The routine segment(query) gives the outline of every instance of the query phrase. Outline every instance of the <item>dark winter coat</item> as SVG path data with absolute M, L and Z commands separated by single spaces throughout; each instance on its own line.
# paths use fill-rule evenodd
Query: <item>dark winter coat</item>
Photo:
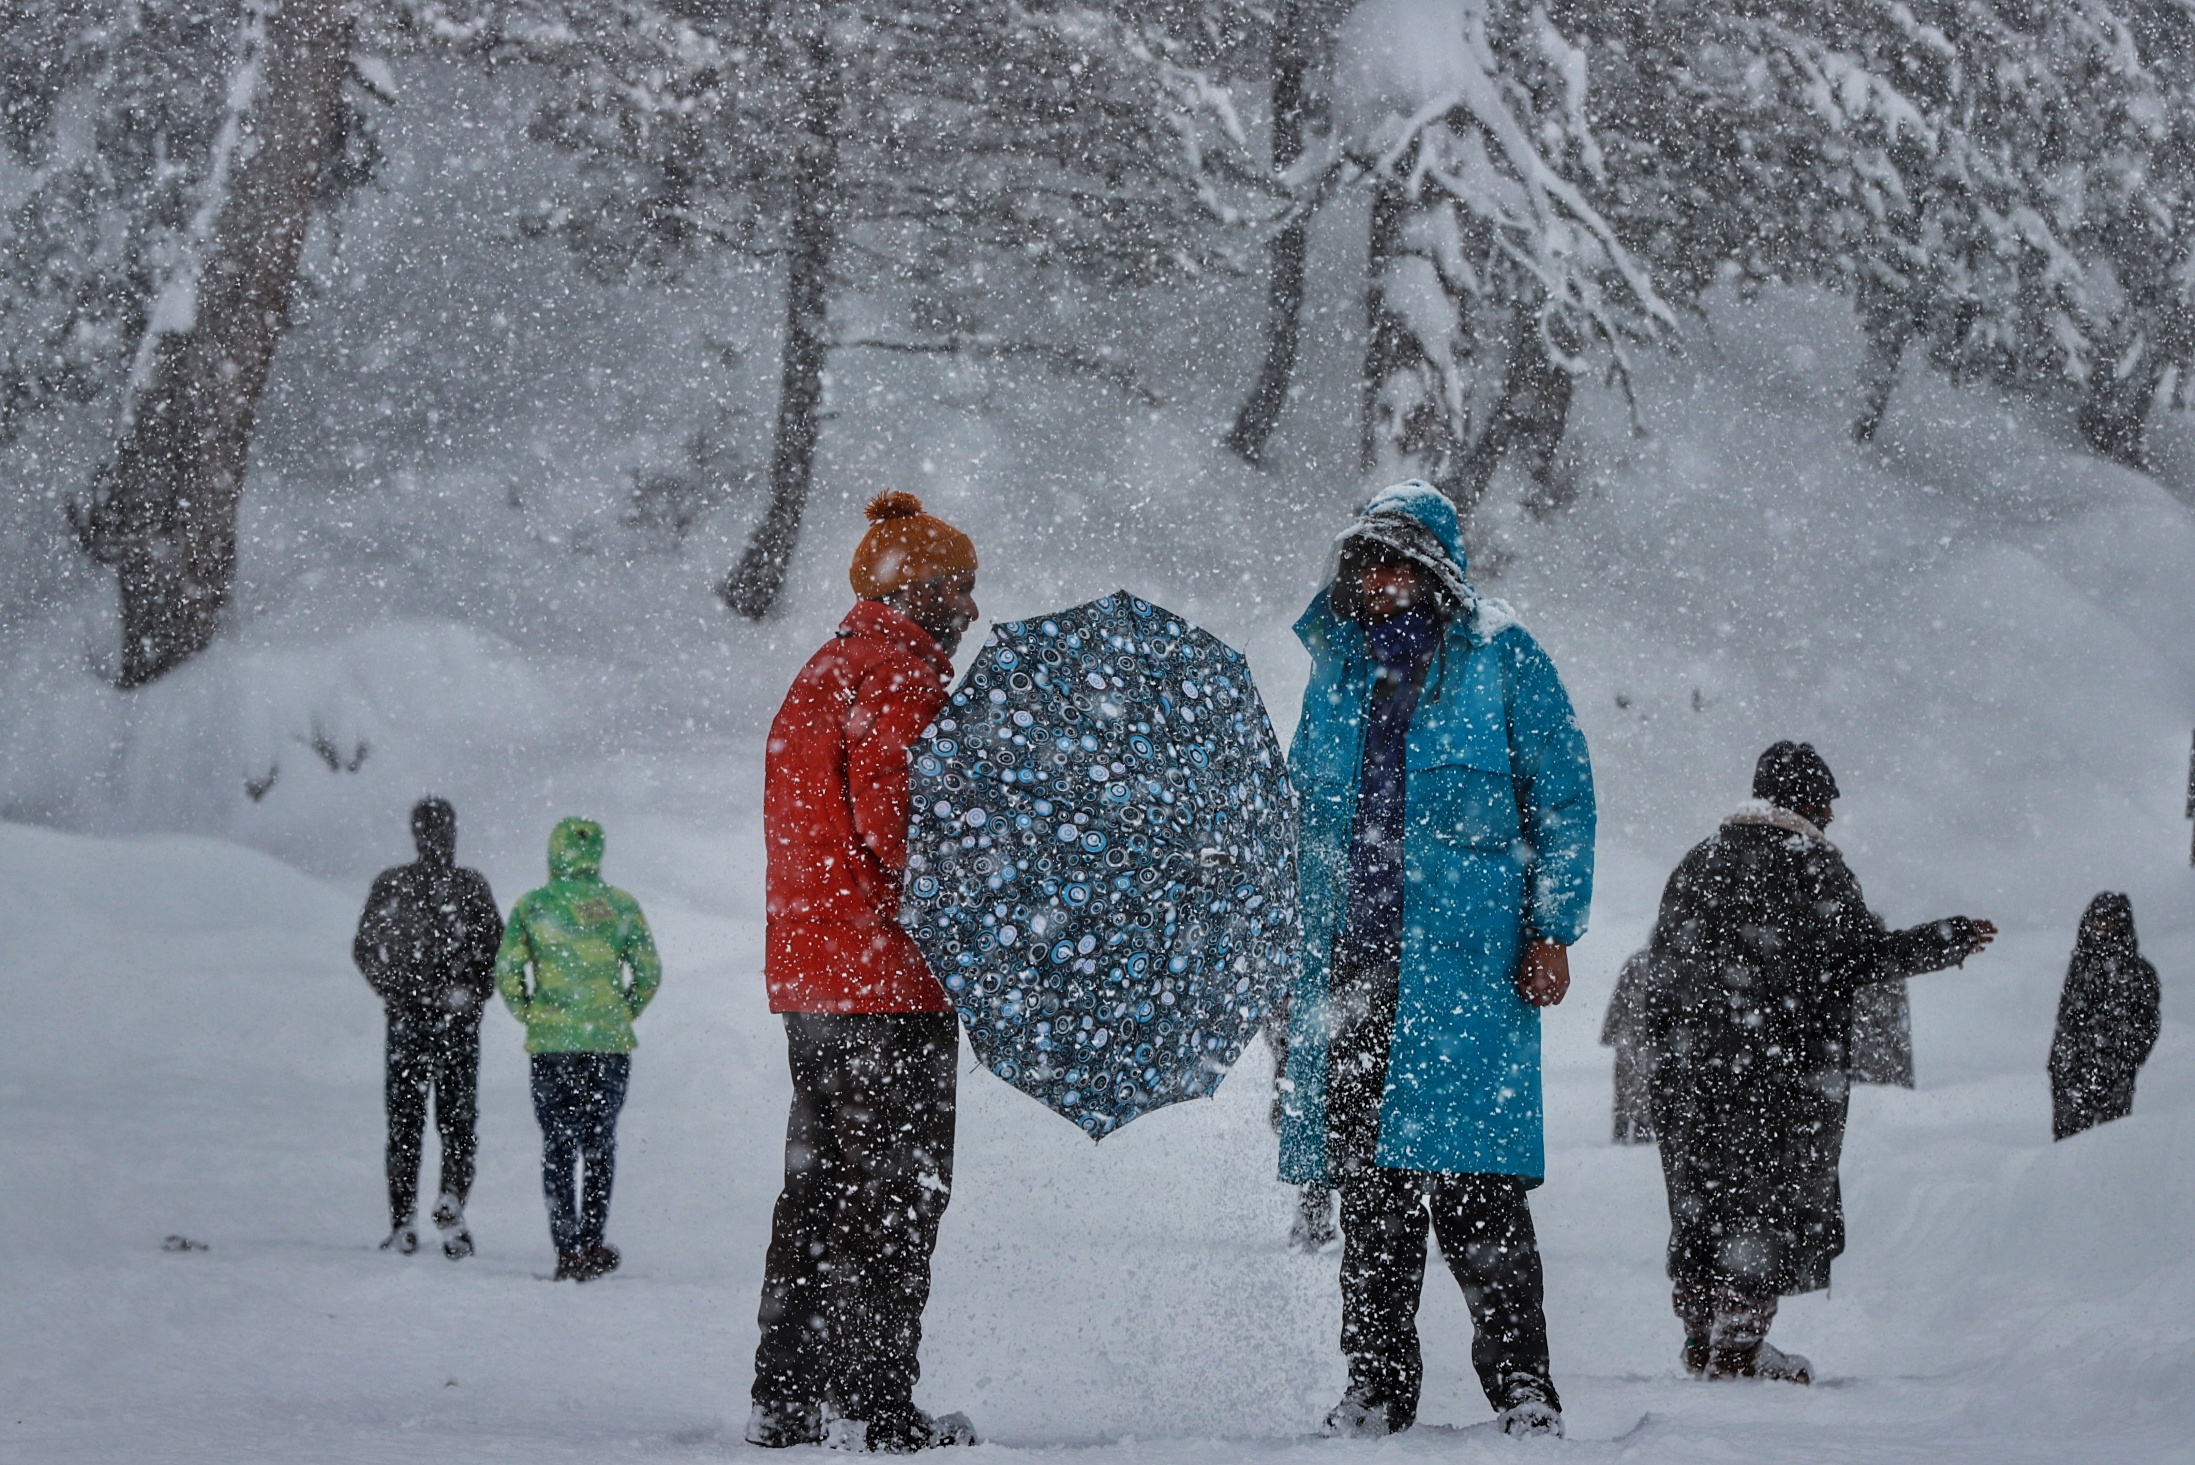
M 1823 1288 L 1845 1241 L 1837 1171 L 1847 1107 L 1847 1064 L 1854 992 L 1863 985 L 1951 966 L 1977 949 L 1975 927 L 1959 917 L 1892 933 L 1871 911 L 1840 854 L 1813 825 L 1788 811 L 1757 802 L 1743 809 L 1685 857 L 1667 884 L 1649 952 L 1669 973 L 1668 1003 L 1656 1020 L 1662 1061 L 1654 1077 L 1654 1117 L 1671 1205 L 1670 1275 L 1677 1280 L 1727 1282 L 1752 1291 L 1794 1294 Z
M 1862 986 L 1856 991 L 1847 1068 L 1852 1082 L 1911 1088 L 1915 1087 L 1910 1004 L 1905 981 L 1897 979 Z
M 454 849 L 423 842 L 420 860 L 383 871 L 373 882 L 354 938 L 353 961 L 394 1016 L 477 1019 L 494 985 L 494 965 L 504 926 L 489 884 L 478 871 L 454 865 Z
M 2139 954 L 2129 901 L 2122 895 L 2107 892 L 2094 898 L 2083 921 L 2062 991 L 2048 1065 L 2052 1090 L 2054 1139 L 2061 1139 L 2131 1113 L 2137 1071 L 2154 1046 L 2160 1027 L 2160 983 L 2154 967 Z

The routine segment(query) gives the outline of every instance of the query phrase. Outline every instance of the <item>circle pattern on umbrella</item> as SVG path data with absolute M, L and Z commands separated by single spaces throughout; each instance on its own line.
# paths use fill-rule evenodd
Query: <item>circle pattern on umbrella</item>
M 1281 752 L 1243 656 L 1181 618 L 1123 591 L 1054 615 L 996 625 L 944 711 L 913 752 L 913 816 L 902 918 L 956 1007 L 978 1056 L 998 1075 L 1100 1138 L 1155 1107 L 1213 1093 L 1300 961 L 1294 841 L 1295 807 Z

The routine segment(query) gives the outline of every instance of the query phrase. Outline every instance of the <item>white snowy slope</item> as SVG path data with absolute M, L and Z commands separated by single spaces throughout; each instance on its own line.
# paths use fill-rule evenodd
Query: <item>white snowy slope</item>
M 1647 374 L 1642 441 L 1600 400 L 1579 432 L 1585 493 L 1550 520 L 1494 508 L 1481 547 L 1570 680 L 1602 779 L 1602 882 L 1573 997 L 1546 1022 L 1551 1174 L 1535 1197 L 1570 1457 L 1635 1461 L 2141 1461 L 2195 1458 L 2195 903 L 2178 800 L 2195 700 L 2195 524 L 2168 491 L 2093 462 L 2029 419 L 1925 381 L 1904 390 L 1876 450 L 1854 450 L 1840 430 L 1850 327 L 1837 307 L 1788 301 L 1718 316 L 1713 340 Z M 269 614 L 237 645 L 118 711 L 74 663 L 17 645 L 6 721 L 8 806 L 115 832 L 106 839 L 0 823 L 0 1457 L 12 1461 L 595 1461 L 740 1457 L 755 1298 L 783 1131 L 782 1043 L 761 998 L 758 748 L 777 691 L 838 612 L 848 505 L 818 515 L 787 619 L 763 633 L 726 629 L 662 589 L 633 609 L 574 569 L 572 617 L 601 630 L 532 647 L 405 601 L 346 600 L 340 557 L 317 584 L 356 617 Z M 971 1413 L 997 1450 L 1074 1448 L 1102 1461 L 1510 1457 L 1469 1374 L 1465 1309 L 1437 1269 L 1426 1290 L 1427 1424 L 1381 1446 L 1305 1438 L 1340 1386 L 1334 1259 L 1290 1256 L 1265 1111 L 1266 1058 L 1256 1050 L 1214 1101 L 1149 1116 L 1100 1147 L 979 1071 L 964 1078 L 958 1186 L 942 1237 L 920 1399 Z M 1788 1302 L 1774 1337 L 1817 1361 L 1817 1387 L 1705 1386 L 1682 1378 L 1660 1262 L 1666 1222 L 1654 1153 L 1607 1144 L 1608 1056 L 1593 1041 L 1617 963 L 1644 935 L 1666 869 L 1741 796 L 1753 753 L 1779 735 L 1817 740 L 1846 789 L 1836 836 L 1893 922 L 1968 910 L 2007 928 L 1991 953 L 1913 987 L 1920 1089 L 1858 1093 L 1843 1171 L 1852 1241 L 1831 1293 Z M 427 785 L 459 795 L 463 857 L 486 867 L 505 906 L 537 879 L 551 817 L 586 811 L 609 824 L 608 876 L 643 899 L 669 974 L 642 1027 L 611 1230 L 626 1269 L 586 1288 L 552 1284 L 517 1025 L 488 1017 L 475 1261 L 381 1256 L 379 1011 L 346 956 L 365 874 L 402 856 L 402 810 Z M 1284 725 L 1303 672 L 1287 633 L 1354 487 L 1279 489 L 1266 540 L 1186 426 L 1163 421 L 1084 434 L 1091 477 L 1151 506 L 1143 539 L 1049 480 L 1041 511 L 1017 476 L 1058 444 L 996 433 L 986 465 L 943 496 L 984 529 L 991 612 L 1009 616 L 1127 579 L 1246 643 Z M 2165 1031 L 2129 1119 L 2054 1147 L 2042 1068 L 2057 987 L 2081 904 L 2100 887 L 2128 889 L 2165 990 Z M 357 774 L 325 774 L 295 746 L 307 713 L 376 749 Z M 850 413 L 881 455 L 987 425 L 940 408 L 914 434 Z M 285 759 L 284 784 L 249 804 L 233 785 L 263 753 Z

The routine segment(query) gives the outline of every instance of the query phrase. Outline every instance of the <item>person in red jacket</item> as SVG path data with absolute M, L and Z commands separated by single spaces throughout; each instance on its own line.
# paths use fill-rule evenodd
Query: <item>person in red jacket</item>
M 896 1454 L 974 1438 L 963 1416 L 933 1419 L 912 1403 L 931 1256 L 952 1180 L 958 1038 L 952 1006 L 897 917 L 910 818 L 909 747 L 945 703 L 953 651 L 979 612 L 973 597 L 978 558 L 967 535 L 927 513 L 914 495 L 888 491 L 868 505 L 869 527 L 849 571 L 858 602 L 795 680 L 768 733 L 764 797 L 767 880 L 766 981 L 772 1009 L 784 1017 L 793 1089 L 783 1187 L 775 1206 L 759 1314 L 761 1330 L 746 1439 L 771 1448 L 819 1442 Z

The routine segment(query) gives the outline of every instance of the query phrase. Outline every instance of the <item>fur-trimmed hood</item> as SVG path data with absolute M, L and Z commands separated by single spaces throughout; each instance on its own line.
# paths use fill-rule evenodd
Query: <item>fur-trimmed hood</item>
M 1798 813 L 1764 800 L 1755 799 L 1744 802 L 1722 822 L 1726 825 L 1753 826 L 1771 826 L 1834 848 L 1821 829 Z

